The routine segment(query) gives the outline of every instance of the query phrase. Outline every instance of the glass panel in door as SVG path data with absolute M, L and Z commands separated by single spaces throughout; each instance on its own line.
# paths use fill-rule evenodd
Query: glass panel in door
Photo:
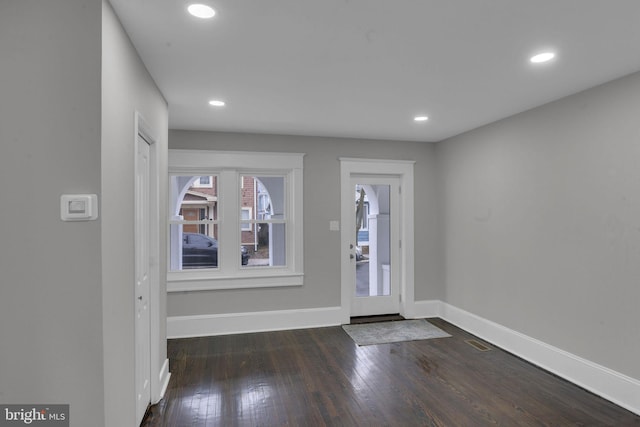
M 392 230 L 392 199 L 393 185 L 383 183 L 354 181 L 354 202 L 355 228 L 354 232 L 355 274 L 354 298 L 352 306 L 352 314 L 357 316 L 394 313 L 398 311 L 398 295 L 393 295 L 391 270 L 392 258 L 391 248 Z

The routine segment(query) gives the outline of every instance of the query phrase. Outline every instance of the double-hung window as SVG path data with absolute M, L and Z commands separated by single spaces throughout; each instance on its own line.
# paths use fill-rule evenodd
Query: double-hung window
M 197 150 L 169 150 L 169 258 L 168 291 L 179 291 L 259 287 L 298 286 L 303 284 L 302 193 L 303 154 L 284 153 L 229 152 Z

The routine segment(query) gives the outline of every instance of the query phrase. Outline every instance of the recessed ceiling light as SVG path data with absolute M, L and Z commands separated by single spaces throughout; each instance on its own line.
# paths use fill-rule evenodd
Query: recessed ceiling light
M 210 100 L 209 103 L 211 106 L 220 107 L 225 106 L 225 102 L 220 100 Z
M 414 121 L 419 122 L 426 121 L 428 120 L 428 116 L 415 116 L 414 119 Z
M 545 52 L 534 55 L 530 58 L 530 62 L 535 63 L 542 63 L 547 62 L 551 60 L 555 57 L 555 53 L 551 52 Z
M 190 4 L 187 9 L 190 14 L 196 17 L 204 19 L 212 18 L 215 14 L 214 9 L 207 5 L 201 4 Z

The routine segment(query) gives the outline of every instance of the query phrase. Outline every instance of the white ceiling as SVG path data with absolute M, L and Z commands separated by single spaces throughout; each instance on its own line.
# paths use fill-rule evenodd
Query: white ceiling
M 187 0 L 110 0 L 137 50 L 169 103 L 170 128 L 425 141 L 438 141 L 633 72 L 640 70 L 640 0 L 193 0 L 211 5 L 217 13 L 212 20 L 201 20 L 186 14 Z M 527 61 L 532 54 L 550 48 L 559 55 L 552 63 L 534 66 Z M 210 98 L 226 100 L 226 107 L 215 108 L 208 105 Z M 412 119 L 417 114 L 427 114 L 431 119 L 419 124 Z

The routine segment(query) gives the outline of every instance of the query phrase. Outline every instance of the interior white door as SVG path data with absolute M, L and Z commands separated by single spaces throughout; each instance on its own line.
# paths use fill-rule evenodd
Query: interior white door
M 352 291 L 351 300 L 351 316 L 365 316 L 400 313 L 400 277 L 399 273 L 400 245 L 399 231 L 400 223 L 400 179 L 396 177 L 380 176 L 361 176 L 353 175 L 350 182 L 354 197 L 354 205 L 349 226 L 353 232 L 353 238 L 349 245 L 351 250 L 350 257 Z
M 135 202 L 135 331 L 135 373 L 136 395 L 136 414 L 138 426 L 142 420 L 147 408 L 151 401 L 150 370 L 150 309 L 149 305 L 150 293 L 150 224 L 149 219 L 150 197 L 150 145 L 139 135 L 136 142 Z

